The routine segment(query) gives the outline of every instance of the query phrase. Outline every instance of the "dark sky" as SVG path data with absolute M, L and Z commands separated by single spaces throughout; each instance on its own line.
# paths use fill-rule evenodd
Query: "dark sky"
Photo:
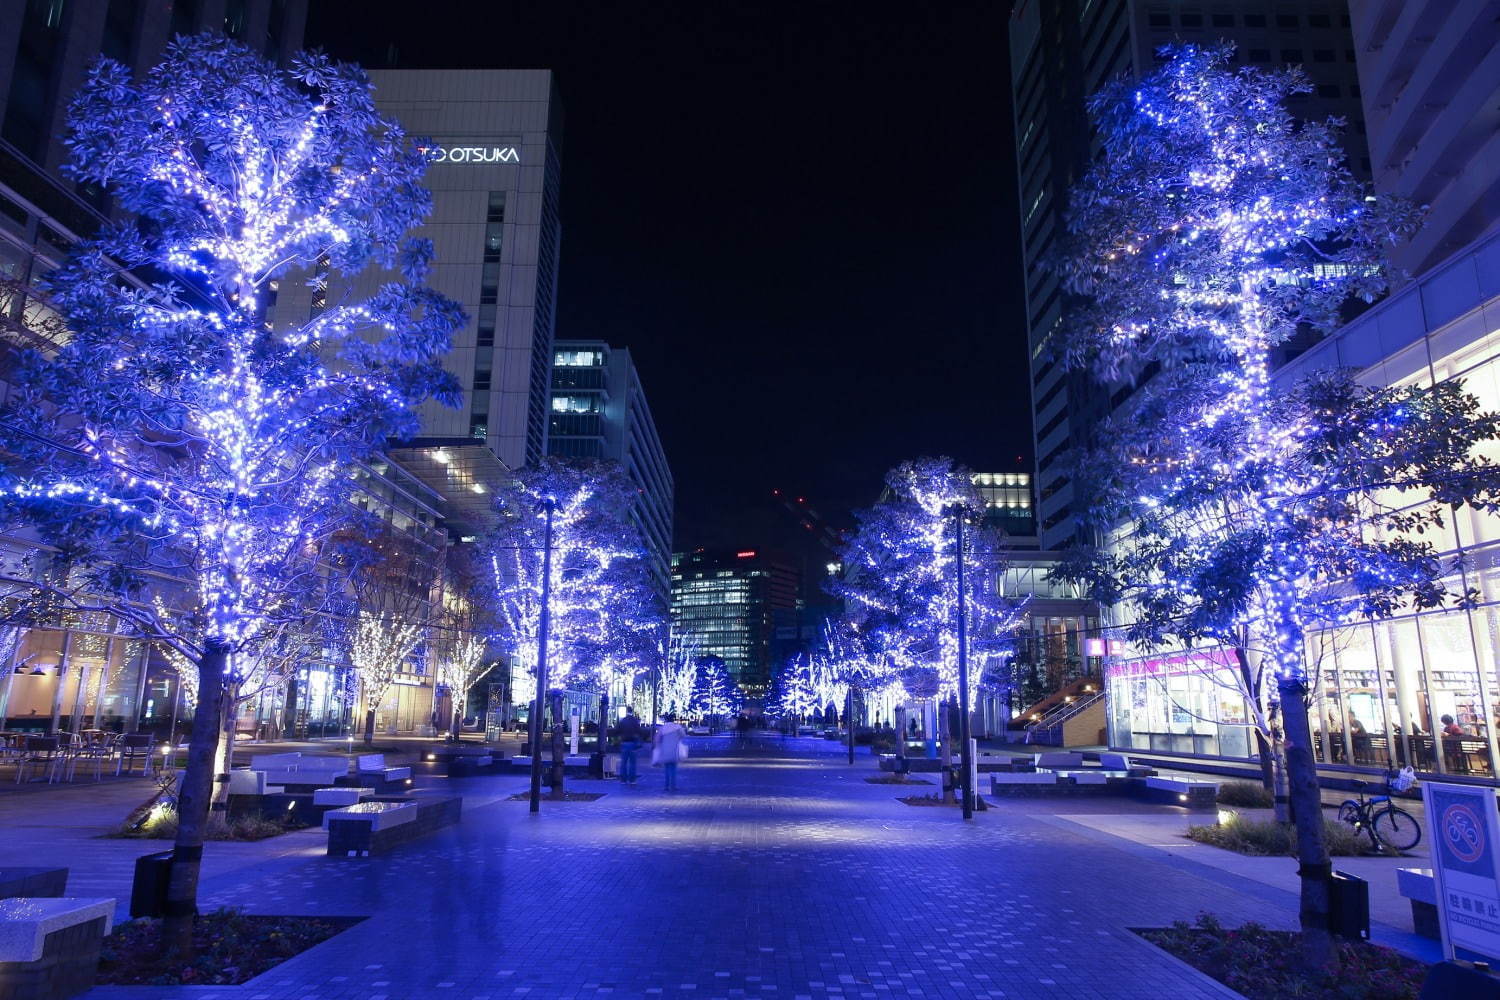
M 677 482 L 677 546 L 783 544 L 796 525 L 769 497 L 775 486 L 803 496 L 837 524 L 876 497 L 884 470 L 904 458 L 947 453 L 978 469 L 1013 469 L 1031 449 L 1006 46 L 1006 5 L 990 0 L 894 3 L 820 0 L 755 3 L 736 0 L 432 3 L 313 0 L 307 43 L 379 68 L 394 44 L 399 67 L 549 68 L 557 71 L 565 112 L 558 337 L 600 337 L 634 354 Z

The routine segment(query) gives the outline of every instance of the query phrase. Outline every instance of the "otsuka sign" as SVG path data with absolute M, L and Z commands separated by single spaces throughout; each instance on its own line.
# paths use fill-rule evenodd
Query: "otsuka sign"
M 513 146 L 498 147 L 462 146 L 418 146 L 418 151 L 434 163 L 490 164 L 501 163 L 519 163 L 518 150 Z

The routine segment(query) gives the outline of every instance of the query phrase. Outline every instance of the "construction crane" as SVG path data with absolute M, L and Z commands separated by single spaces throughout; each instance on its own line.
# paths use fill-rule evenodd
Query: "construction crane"
M 818 512 L 808 504 L 803 496 L 792 496 L 779 489 L 773 489 L 772 494 L 784 509 L 789 512 L 801 527 L 812 534 L 815 539 L 831 553 L 838 555 L 844 547 L 845 540 L 841 534 L 830 527 Z

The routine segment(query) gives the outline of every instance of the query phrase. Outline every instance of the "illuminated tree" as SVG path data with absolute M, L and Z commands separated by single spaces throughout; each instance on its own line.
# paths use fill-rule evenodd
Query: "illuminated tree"
M 742 696 L 738 686 L 731 676 L 723 659 L 715 655 L 710 654 L 697 657 L 694 663 L 694 677 L 689 710 L 698 716 L 718 719 L 725 715 L 738 712 L 742 702 Z
M 545 498 L 554 499 L 548 686 L 600 690 L 614 657 L 624 648 L 619 637 L 641 618 L 645 555 L 629 513 L 637 492 L 623 471 L 614 463 L 570 463 L 550 458 L 520 474 L 514 486 L 496 496 L 501 523 L 489 547 L 500 627 L 498 641 L 523 673 L 535 678 L 541 605 Z
M 161 64 L 135 83 L 127 66 L 102 59 L 68 108 L 73 176 L 108 188 L 131 217 L 80 246 L 49 280 L 51 304 L 64 318 L 70 339 L 55 352 L 27 351 L 19 359 L 0 426 L 0 494 L 9 520 L 27 525 L 51 550 L 45 562 L 10 570 L 31 585 L 38 614 L 59 608 L 108 611 L 139 637 L 175 648 L 198 665 L 199 688 L 168 896 L 167 945 L 188 952 L 227 663 L 271 639 L 282 624 L 320 611 L 331 597 L 319 565 L 323 543 L 349 516 L 350 464 L 417 430 L 416 407 L 431 397 L 456 400 L 456 384 L 438 365 L 462 310 L 422 284 L 431 244 L 404 237 L 427 213 L 431 199 L 419 183 L 426 161 L 374 107 L 368 82 L 360 70 L 310 54 L 284 71 L 234 42 L 207 36 L 174 41 Z M 306 321 L 265 315 L 270 288 L 319 261 L 351 275 L 371 263 L 398 271 L 367 300 L 335 304 Z
M 451 735 L 454 740 L 459 740 L 470 691 L 490 671 L 494 663 L 488 658 L 492 626 L 489 620 L 487 575 L 480 576 L 467 565 L 452 568 L 449 576 L 450 588 L 444 595 L 445 606 L 440 619 L 443 634 L 439 646 L 436 675 L 437 683 L 447 690 L 452 705 Z
M 767 700 L 767 714 L 774 720 L 785 721 L 794 726 L 814 711 L 822 709 L 814 680 L 814 660 L 808 653 L 797 653 L 785 660 L 772 680 L 771 692 Z
M 968 522 L 985 509 L 970 472 L 944 457 L 903 463 L 887 474 L 885 494 L 874 507 L 858 513 L 859 526 L 841 554 L 846 576 L 832 587 L 846 603 L 848 628 L 865 636 L 858 659 L 868 666 L 897 672 L 913 698 L 955 695 L 958 683 L 958 595 L 954 521 L 959 511 Z M 976 525 L 965 531 L 967 629 L 971 657 L 997 649 L 1013 633 L 1020 608 L 1000 596 L 995 577 L 1004 561 L 996 534 Z M 971 688 L 977 684 L 980 665 L 976 656 L 970 675 Z
M 1227 49 L 1169 48 L 1170 62 L 1143 82 L 1116 81 L 1090 101 L 1103 152 L 1071 196 L 1070 237 L 1063 273 L 1070 291 L 1087 299 L 1067 335 L 1065 359 L 1103 381 L 1136 379 L 1145 385 L 1098 433 L 1099 450 L 1078 463 L 1094 529 L 1112 534 L 1110 546 L 1081 558 L 1074 570 L 1094 583 L 1095 597 L 1127 609 L 1130 638 L 1147 646 L 1222 645 L 1244 662 L 1263 658 L 1275 679 L 1301 867 L 1303 956 L 1317 968 L 1334 961 L 1327 925 L 1329 867 L 1308 715 L 1310 636 L 1343 622 L 1468 599 L 1422 532 L 1442 526 L 1451 507 L 1471 502 L 1492 510 L 1497 499 L 1493 467 L 1473 450 L 1496 436 L 1497 425 L 1456 382 L 1429 388 L 1367 388 L 1340 372 L 1316 374 L 1293 386 L 1278 385 L 1271 374 L 1277 348 L 1335 326 L 1350 298 L 1371 299 L 1384 289 L 1383 247 L 1411 229 L 1411 212 L 1369 197 L 1344 167 L 1335 123 L 1299 122 L 1286 110 L 1286 98 L 1311 89 L 1299 71 L 1230 70 Z

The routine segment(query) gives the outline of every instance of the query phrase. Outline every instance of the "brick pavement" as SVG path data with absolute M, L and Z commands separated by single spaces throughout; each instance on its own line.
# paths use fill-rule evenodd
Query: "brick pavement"
M 676 796 L 661 792 L 659 772 L 644 767 L 641 785 L 578 781 L 574 787 L 607 790 L 596 803 L 544 803 L 540 817 L 497 797 L 525 786 L 514 778 L 434 779 L 466 796 L 463 823 L 383 857 L 346 861 L 286 853 L 207 877 L 203 903 L 237 905 L 252 913 L 369 915 L 363 923 L 239 988 L 97 987 L 90 1000 L 182 998 L 233 1000 L 367 1000 L 610 997 L 730 998 L 1041 997 L 1220 997 L 1232 994 L 1140 941 L 1127 928 L 1159 925 L 1210 907 L 1228 920 L 1254 919 L 1289 927 L 1295 916 L 1287 901 L 1212 880 L 1013 808 L 992 809 L 965 825 L 953 809 L 912 808 L 894 801 L 899 793 L 930 791 L 869 784 L 870 760 L 847 768 L 831 743 L 769 740 L 743 753 L 722 740 L 696 739 Z

